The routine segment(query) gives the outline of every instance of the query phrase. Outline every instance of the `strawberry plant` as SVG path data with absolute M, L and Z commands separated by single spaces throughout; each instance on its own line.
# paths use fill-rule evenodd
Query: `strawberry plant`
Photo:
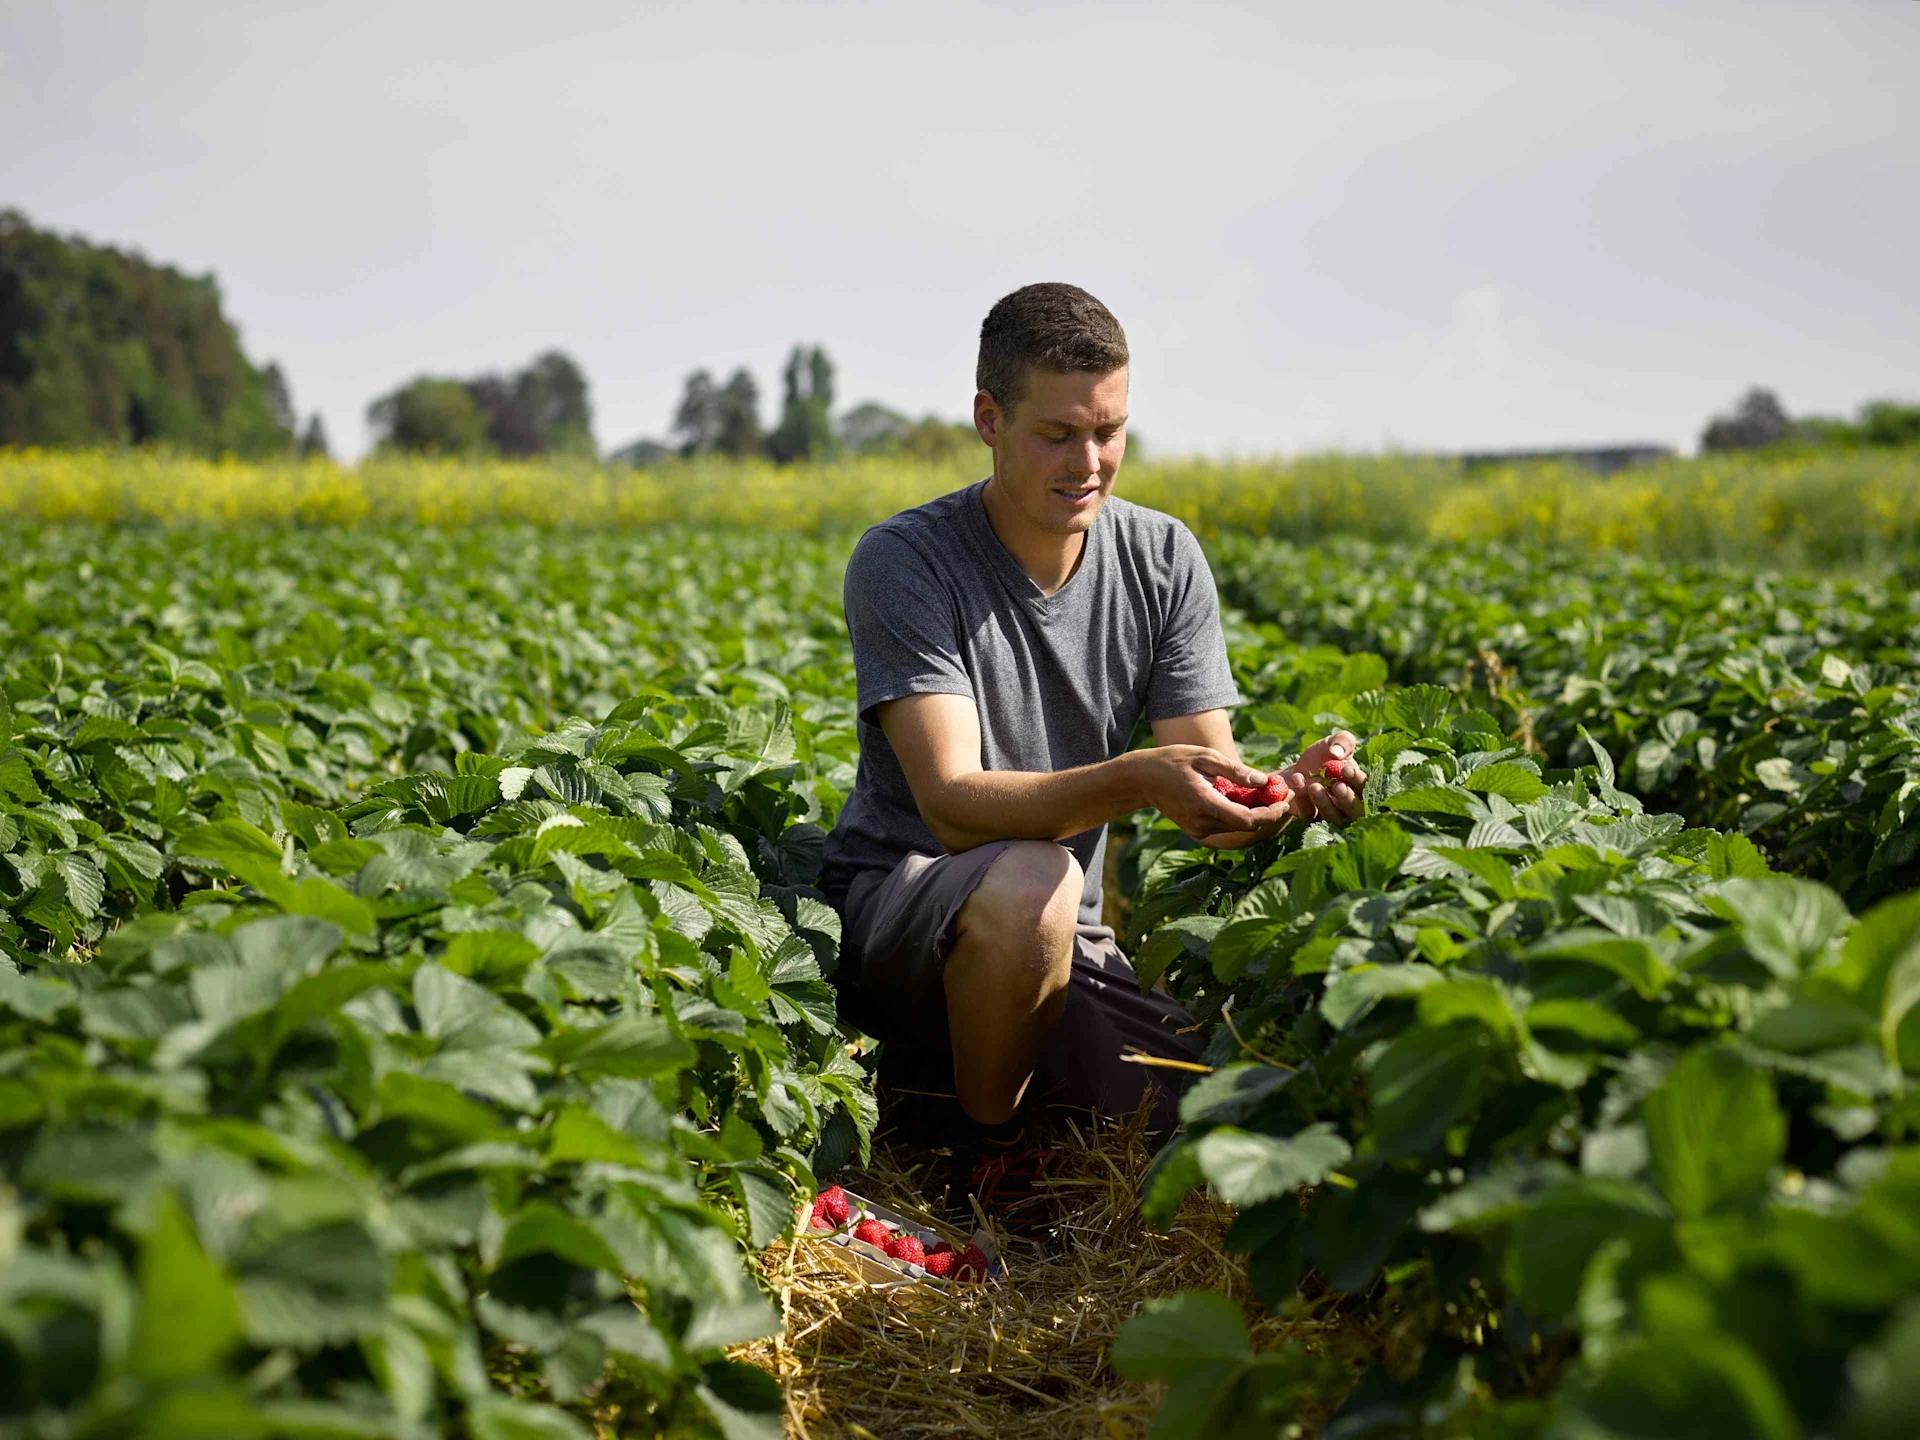
M 1621 757 L 1621 788 L 1699 824 L 1748 835 L 1781 868 L 1829 883 L 1858 905 L 1920 881 L 1920 691 L 1913 680 L 1920 647 L 1920 596 L 1900 577 L 1795 578 L 1614 558 L 1570 563 L 1551 553 L 1496 547 L 1380 547 L 1348 542 L 1309 549 L 1223 536 L 1211 548 L 1223 592 L 1257 619 L 1278 625 L 1291 639 L 1381 653 L 1396 681 L 1448 685 L 1498 716 L 1502 732 L 1562 768 L 1591 761 L 1583 729 Z
M 1289 676 L 1293 691 L 1248 716 L 1249 743 L 1299 743 L 1335 720 L 1362 734 L 1371 815 L 1342 831 L 1320 826 L 1245 852 L 1204 851 L 1160 821 L 1140 831 L 1129 855 L 1136 962 L 1214 1024 L 1207 1075 L 1184 1098 L 1184 1134 L 1159 1157 L 1143 1191 L 1147 1213 L 1160 1221 L 1200 1182 L 1241 1209 L 1230 1239 L 1267 1303 L 1285 1308 L 1304 1284 L 1356 1296 L 1390 1319 L 1392 1342 L 1333 1423 L 1340 1434 L 1897 1434 L 1920 1397 L 1909 1382 L 1920 1281 L 1917 1005 L 1901 975 L 1920 936 L 1920 906 L 1903 896 L 1855 920 L 1830 889 L 1771 873 L 1753 843 L 1650 812 L 1622 787 L 1604 745 L 1582 733 L 1588 765 L 1550 770 L 1511 744 L 1497 721 L 1437 687 L 1328 693 L 1329 668 L 1307 662 Z M 1240 1327 L 1196 1296 L 1138 1318 L 1113 1351 L 1122 1373 L 1173 1383 L 1155 1435 L 1269 1434 L 1326 1369 L 1303 1349 L 1253 1354 Z M 1177 1328 L 1207 1341 L 1169 1349 L 1164 1335 Z
M 814 891 L 822 832 L 807 820 L 793 715 L 652 695 L 454 766 L 375 782 L 358 801 L 330 810 L 266 792 L 271 834 L 222 793 L 205 819 L 190 800 L 157 815 L 149 786 L 77 793 L 119 731 L 16 735 L 10 759 L 53 792 L 8 813 L 24 835 L 44 805 L 73 829 L 68 852 L 7 855 L 14 876 L 51 867 L 63 916 L 44 881 L 6 915 L 14 959 L 0 963 L 0 1153 L 16 1189 L 3 1204 L 11 1248 L 0 1289 L 0 1404 L 31 1433 L 442 1433 L 456 1420 L 475 1436 L 585 1433 L 567 1412 L 499 1390 L 500 1356 L 519 1356 L 551 1398 L 566 1402 L 620 1383 L 658 1432 L 778 1433 L 778 1396 L 762 1373 L 724 1361 L 721 1352 L 778 1324 L 740 1259 L 790 1226 L 796 1189 L 865 1144 L 876 1117 L 865 1071 L 850 1058 L 829 987 L 839 924 Z M 112 812 L 147 839 L 117 837 L 70 801 Z M 125 923 L 97 934 L 109 883 Z M 83 891 L 71 877 L 91 855 L 103 880 Z M 137 843 L 142 864 L 112 868 Z

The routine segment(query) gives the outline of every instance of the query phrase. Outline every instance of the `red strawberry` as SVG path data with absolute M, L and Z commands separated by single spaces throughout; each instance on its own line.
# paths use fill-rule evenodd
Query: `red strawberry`
M 885 1250 L 889 1241 L 891 1233 L 883 1221 L 870 1217 L 861 1221 L 853 1230 L 853 1238 Z
M 1346 771 L 1342 761 L 1336 758 L 1330 758 L 1323 767 L 1323 772 L 1328 784 L 1338 783 L 1346 777 Z
M 1259 805 L 1264 806 L 1272 806 L 1286 803 L 1290 795 L 1289 789 L 1277 771 L 1268 774 L 1259 796 Z
M 1261 799 L 1262 792 L 1259 788 L 1240 785 L 1224 776 L 1216 776 L 1211 779 L 1212 787 L 1225 798 L 1236 804 L 1251 807 L 1264 803 Z
M 834 1226 L 844 1225 L 850 1217 L 850 1204 L 844 1189 L 836 1184 L 821 1192 L 815 1204 L 822 1206 L 827 1217 Z
M 916 1236 L 903 1232 L 891 1239 L 885 1247 L 888 1255 L 904 1264 L 925 1264 L 926 1257 L 922 1243 Z
M 922 1263 L 929 1274 L 939 1278 L 945 1278 L 949 1276 L 959 1261 L 958 1253 L 948 1246 L 926 1253 Z
M 830 1230 L 836 1228 L 833 1222 L 826 1212 L 824 1197 L 816 1200 L 812 1208 L 810 1222 L 812 1228 L 822 1230 Z
M 988 1263 L 986 1256 L 977 1246 L 970 1244 L 964 1250 L 959 1252 L 953 1271 L 953 1278 L 985 1279 L 987 1273 Z

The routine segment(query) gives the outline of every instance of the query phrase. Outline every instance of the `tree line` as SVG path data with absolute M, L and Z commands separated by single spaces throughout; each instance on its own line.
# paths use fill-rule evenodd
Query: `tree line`
M 1853 420 L 1827 416 L 1791 417 L 1775 392 L 1758 386 L 1748 389 L 1728 413 L 1714 417 L 1703 432 L 1700 444 L 1703 452 L 1863 449 L 1920 446 L 1920 405 L 1887 400 L 1871 401 L 1861 407 Z
M 261 456 L 304 449 L 325 451 L 324 429 L 317 414 L 300 431 L 287 379 L 277 364 L 252 365 L 224 312 L 215 277 L 189 275 L 131 253 L 38 229 L 19 211 L 0 211 L 0 445 L 56 447 L 157 444 L 200 453 Z
M 194 276 L 130 252 L 37 228 L 18 210 L 0 210 L 0 446 L 158 445 L 203 454 L 327 454 L 327 433 L 317 412 L 300 424 L 288 379 L 278 364 L 249 361 L 212 275 Z M 916 420 L 873 400 L 834 416 L 835 366 L 823 346 L 796 344 L 788 354 L 777 421 L 763 423 L 759 385 L 744 366 L 719 382 L 707 367 L 687 375 L 667 439 L 641 438 L 610 453 L 613 463 L 645 465 L 677 456 L 762 456 L 782 464 L 852 453 L 939 459 L 970 452 L 979 443 L 972 426 L 929 415 Z M 366 413 L 380 452 L 468 457 L 598 456 L 588 380 L 576 361 L 554 348 L 517 371 L 460 378 L 422 374 L 373 401 Z M 1776 393 L 1756 386 L 1704 429 L 1702 451 L 1780 451 L 1920 446 L 1920 405 L 1883 400 L 1864 405 L 1854 419 L 1789 415 Z

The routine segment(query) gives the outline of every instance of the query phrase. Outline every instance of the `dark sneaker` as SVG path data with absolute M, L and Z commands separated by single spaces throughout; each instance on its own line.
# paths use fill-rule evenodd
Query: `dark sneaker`
M 1052 1169 L 1057 1151 L 1034 1141 L 1023 1126 L 1007 1137 L 984 1135 L 977 1126 L 968 1126 L 954 1145 L 946 1208 L 948 1222 L 967 1234 L 979 1223 L 973 1202 L 977 1200 L 980 1212 L 1010 1234 L 1031 1235 L 1047 1229 L 1057 1217 L 1054 1199 L 1042 1182 Z

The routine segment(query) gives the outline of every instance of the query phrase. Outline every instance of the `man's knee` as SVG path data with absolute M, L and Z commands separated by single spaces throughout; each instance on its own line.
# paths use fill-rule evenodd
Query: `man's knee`
M 1049 841 L 1021 841 L 1010 844 L 989 868 L 957 917 L 959 934 L 986 942 L 998 957 L 1039 969 L 1050 984 L 1064 985 L 1071 968 L 1072 949 L 1084 885 L 1084 872 L 1071 851 Z

